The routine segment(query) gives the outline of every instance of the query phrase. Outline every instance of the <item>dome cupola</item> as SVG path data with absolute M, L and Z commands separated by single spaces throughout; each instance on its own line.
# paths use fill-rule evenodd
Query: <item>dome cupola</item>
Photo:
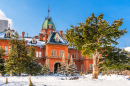
M 55 29 L 56 31 L 56 28 L 51 18 L 47 17 L 46 19 L 45 17 L 45 20 L 43 24 L 42 25 L 41 29 L 47 29 L 45 28 Z

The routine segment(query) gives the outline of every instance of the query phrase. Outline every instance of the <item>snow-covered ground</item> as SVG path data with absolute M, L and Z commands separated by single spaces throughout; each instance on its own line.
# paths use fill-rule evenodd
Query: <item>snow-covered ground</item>
M 75 80 L 66 80 L 66 78 L 62 76 L 55 76 L 57 75 L 49 76 L 33 76 L 31 77 L 32 83 L 36 86 L 130 86 L 130 78 L 129 80 L 128 76 L 119 75 L 103 76 L 99 75 L 99 79 L 92 79 L 92 75 L 90 73 L 89 75 L 85 75 L 85 79 L 83 79 L 81 75 L 79 78 L 80 79 Z M 27 76 L 20 76 L 22 77 L 15 76 L 11 76 L 13 77 L 8 77 L 8 82 L 10 83 L 6 84 L 5 85 L 6 77 L 0 77 L 0 86 L 28 86 L 29 84 L 29 77 Z M 69 79 L 69 77 L 67 78 Z

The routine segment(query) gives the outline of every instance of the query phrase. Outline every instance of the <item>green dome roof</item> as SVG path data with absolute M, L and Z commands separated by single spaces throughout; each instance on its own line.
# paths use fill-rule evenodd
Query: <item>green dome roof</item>
M 56 28 L 54 24 L 55 23 L 53 23 L 51 18 L 45 18 L 45 20 L 43 24 L 42 25 L 41 29 L 44 29 L 49 28 L 49 24 L 53 25 L 52 26 L 52 29 L 55 29 L 56 31 Z

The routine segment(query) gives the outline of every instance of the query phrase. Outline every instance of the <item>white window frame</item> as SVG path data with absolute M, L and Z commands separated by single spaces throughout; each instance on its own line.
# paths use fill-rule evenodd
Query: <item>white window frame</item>
M 53 52 L 54 56 L 57 56 L 57 50 L 54 50 Z
M 77 59 L 77 54 L 76 55 L 75 53 L 74 58 Z
M 89 65 L 89 70 L 93 69 L 92 68 L 92 65 L 90 63 Z
M 65 54 L 64 50 L 62 50 L 62 58 L 63 56 L 63 52 Z
M 62 52 L 63 51 L 59 50 L 59 57 L 62 57 Z
M 38 57 L 38 51 L 36 51 L 36 57 Z
M 5 46 L 5 54 L 8 54 L 8 46 Z
M 55 55 L 54 54 L 52 49 L 51 52 L 51 56 Z
M 41 57 L 41 52 L 39 52 L 39 57 Z

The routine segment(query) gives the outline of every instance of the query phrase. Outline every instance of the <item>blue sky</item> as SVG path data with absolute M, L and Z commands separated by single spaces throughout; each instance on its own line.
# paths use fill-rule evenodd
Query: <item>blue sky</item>
M 130 0 L 0 0 L 0 8 L 5 14 L 8 18 L 12 19 L 13 23 L 13 27 L 21 36 L 22 31 L 25 31 L 26 35 L 28 32 L 29 36 L 33 36 L 38 35 L 41 29 L 41 26 L 45 19 L 45 18 L 48 14 L 48 6 L 49 4 L 50 12 L 50 16 L 51 16 L 54 23 L 55 23 L 56 29 L 57 31 L 62 30 L 65 34 L 66 29 L 71 27 L 69 26 L 72 25 L 78 25 L 78 23 L 83 22 L 84 22 L 89 15 L 90 17 L 92 13 L 95 13 L 96 17 L 97 16 L 101 13 L 105 14 L 104 15 L 104 19 L 106 19 L 110 24 L 115 20 L 117 20 L 123 18 L 123 25 L 119 28 L 122 29 L 127 28 L 128 33 L 123 36 L 118 40 L 119 44 L 118 43 L 117 47 L 129 47 L 130 45 L 130 39 L 129 41 L 130 35 L 130 12 Z

